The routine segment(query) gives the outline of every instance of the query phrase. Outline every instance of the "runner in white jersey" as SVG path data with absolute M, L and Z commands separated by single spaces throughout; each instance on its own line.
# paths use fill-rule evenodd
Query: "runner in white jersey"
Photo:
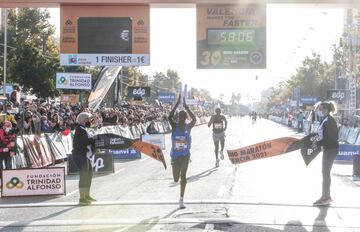
M 209 128 L 212 124 L 213 126 L 213 139 L 215 147 L 215 153 L 216 161 L 215 166 L 219 168 L 219 160 L 218 156 L 219 152 L 219 142 L 221 146 L 220 155 L 220 157 L 223 161 L 224 157 L 224 156 L 223 152 L 225 143 L 225 131 L 227 127 L 227 121 L 224 115 L 221 115 L 221 109 L 217 108 L 215 111 L 216 114 L 211 116 L 211 118 L 208 124 Z

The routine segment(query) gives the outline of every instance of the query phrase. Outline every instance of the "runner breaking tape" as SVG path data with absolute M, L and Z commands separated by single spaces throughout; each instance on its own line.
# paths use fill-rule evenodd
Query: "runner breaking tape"
M 180 177 L 180 193 L 179 208 L 184 209 L 185 207 L 183 199 L 186 185 L 187 181 L 186 178 L 186 174 L 189 162 L 190 157 L 191 139 L 191 130 L 195 125 L 196 121 L 196 117 L 190 110 L 186 104 L 185 99 L 183 100 L 185 111 L 183 110 L 178 113 L 178 121 L 176 122 L 173 117 L 176 110 L 180 103 L 181 94 L 176 104 L 172 110 L 169 115 L 169 121 L 172 128 L 172 133 L 171 137 L 172 143 L 171 153 L 170 154 L 174 181 L 178 182 Z M 186 124 L 187 114 L 189 114 L 191 118 L 191 122 Z
M 215 153 L 216 161 L 215 166 L 219 168 L 219 160 L 218 156 L 219 152 L 219 141 L 221 146 L 220 155 L 220 157 L 223 161 L 224 157 L 223 153 L 225 142 L 225 131 L 227 127 L 227 121 L 224 115 L 221 115 L 221 109 L 216 107 L 215 114 L 216 115 L 212 115 L 208 125 L 209 128 L 212 124 L 213 126 L 213 139 L 215 147 Z

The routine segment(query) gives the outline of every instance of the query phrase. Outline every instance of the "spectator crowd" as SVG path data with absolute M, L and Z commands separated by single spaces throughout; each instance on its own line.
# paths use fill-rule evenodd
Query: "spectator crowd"
M 60 132 L 67 130 L 73 130 L 76 125 L 76 118 L 78 114 L 85 111 L 93 114 L 93 126 L 99 127 L 113 125 L 131 126 L 141 123 L 146 123 L 166 120 L 171 109 L 171 105 L 166 103 L 157 105 L 144 102 L 138 105 L 128 103 L 124 101 L 119 105 L 112 108 L 101 108 L 95 111 L 91 111 L 87 108 L 83 107 L 79 104 L 70 105 L 59 102 L 50 102 L 38 99 L 31 101 L 25 100 L 18 102 L 10 98 L 6 105 L 0 104 L 0 110 L 7 113 L 2 114 L 1 122 L 7 121 L 11 122 L 13 129 L 20 134 L 34 134 Z M 196 105 L 191 107 L 196 116 L 201 117 L 210 115 L 211 113 L 200 106 Z

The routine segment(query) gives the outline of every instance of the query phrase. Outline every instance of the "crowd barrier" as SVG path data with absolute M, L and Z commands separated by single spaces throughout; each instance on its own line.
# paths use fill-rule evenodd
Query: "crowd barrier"
M 278 123 L 288 126 L 297 130 L 298 128 L 298 123 L 297 119 L 289 119 L 286 117 L 282 117 L 274 116 L 270 115 L 269 118 L 271 120 Z M 307 135 L 313 131 L 315 130 L 315 126 L 308 120 L 303 120 L 303 132 Z
M 12 156 L 12 161 L 13 169 L 30 168 L 40 168 L 55 164 L 55 163 L 64 161 L 72 151 L 73 132 L 66 135 L 60 133 L 54 133 L 35 135 L 27 135 L 17 136 L 17 150 L 16 155 Z M 123 126 L 119 125 L 107 126 L 95 129 L 89 129 L 90 132 L 94 134 L 101 134 L 110 133 L 117 134 L 130 139 L 140 139 L 142 134 L 146 134 L 146 129 L 149 123 L 144 123 L 131 126 Z M 170 123 L 167 121 L 159 121 L 154 124 L 159 133 L 171 133 L 171 128 Z M 197 119 L 196 125 L 200 125 L 207 122 L 209 118 L 203 117 Z
M 340 161 L 353 161 L 353 176 L 360 176 L 360 127 L 355 127 L 340 125 L 338 135 L 340 144 L 339 153 L 336 159 Z M 311 132 L 316 132 L 321 123 L 315 121 L 312 125 L 310 121 L 304 120 L 304 134 L 308 134 Z M 279 117 L 273 116 L 269 116 L 269 119 L 276 122 L 288 125 L 288 123 L 283 123 L 286 121 Z

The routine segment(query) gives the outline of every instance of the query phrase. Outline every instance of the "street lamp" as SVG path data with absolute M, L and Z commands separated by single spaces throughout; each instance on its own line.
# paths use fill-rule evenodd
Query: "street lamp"
M 7 65 L 7 8 L 5 8 L 3 9 L 4 17 L 4 67 L 3 69 L 4 73 L 3 88 L 3 93 L 5 98 L 6 96 L 6 83 Z M 4 107 L 4 110 L 6 110 L 6 107 Z

